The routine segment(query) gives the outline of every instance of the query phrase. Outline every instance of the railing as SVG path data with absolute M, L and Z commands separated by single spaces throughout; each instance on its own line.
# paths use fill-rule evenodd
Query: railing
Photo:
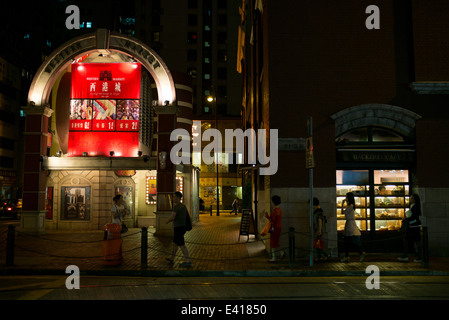
M 107 241 L 103 239 L 88 241 L 77 241 L 50 239 L 43 236 L 39 236 L 16 231 L 14 225 L 9 225 L 7 230 L 0 234 L 0 253 L 6 250 L 6 266 L 13 266 L 15 262 L 15 252 L 16 248 L 32 253 L 43 255 L 56 258 L 91 259 L 104 258 L 104 255 L 96 256 L 66 256 L 42 252 L 37 249 L 31 249 L 20 246 L 16 242 L 16 236 L 33 237 L 37 240 L 42 241 L 50 241 L 71 244 L 90 244 L 98 242 Z M 148 254 L 151 250 L 160 254 L 166 254 L 170 256 L 171 252 L 152 247 L 148 237 L 149 232 L 148 228 L 144 227 L 136 232 L 130 232 L 121 236 L 124 239 L 140 234 L 141 238 L 140 245 L 122 252 L 125 253 L 135 251 L 140 249 L 140 268 L 145 270 L 148 266 Z M 281 237 L 288 237 L 288 248 L 276 248 L 275 252 L 283 251 L 287 251 L 289 259 L 289 266 L 293 267 L 295 263 L 297 250 L 296 243 L 296 235 L 304 236 L 309 240 L 310 234 L 306 232 L 296 232 L 294 227 L 290 227 L 288 232 L 282 233 Z M 428 231 L 427 227 L 421 227 L 422 261 L 422 267 L 429 267 L 428 235 Z M 241 242 L 231 243 L 204 243 L 185 240 L 186 244 L 205 246 L 240 246 L 246 244 Z M 249 257 L 232 259 L 230 258 L 222 259 L 224 261 L 250 259 L 266 256 L 266 252 Z M 372 240 L 367 240 L 366 242 L 390 241 L 396 239 L 402 239 L 405 235 L 398 234 L 397 236 L 386 239 Z M 195 257 L 189 257 L 193 260 L 208 260 L 203 258 Z M 157 235 L 158 238 L 169 237 L 162 235 Z M 259 238 L 254 241 L 264 241 Z M 302 249 L 309 253 L 311 252 L 306 249 Z M 209 260 L 217 261 L 215 258 Z M 330 239 L 323 238 L 325 241 Z

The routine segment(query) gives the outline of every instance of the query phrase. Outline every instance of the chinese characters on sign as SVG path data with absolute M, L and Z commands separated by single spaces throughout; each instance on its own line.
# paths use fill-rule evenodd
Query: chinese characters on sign
M 136 63 L 74 63 L 72 66 L 72 76 L 71 99 L 140 99 L 141 64 Z

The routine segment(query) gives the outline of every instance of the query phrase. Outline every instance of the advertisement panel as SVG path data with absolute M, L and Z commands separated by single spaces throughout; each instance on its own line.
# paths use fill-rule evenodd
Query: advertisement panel
M 71 101 L 70 106 L 71 106 L 70 113 L 70 121 L 69 119 L 70 128 L 69 126 L 70 131 L 91 131 L 92 111 L 92 100 L 86 99 L 76 99 Z
M 93 100 L 93 123 L 92 127 L 94 131 L 115 131 L 116 107 L 116 100 Z
M 139 120 L 140 100 L 117 100 L 117 115 L 116 119 L 117 131 L 139 131 Z
M 72 66 L 72 76 L 71 99 L 140 99 L 141 67 L 140 63 L 74 63 Z
M 69 129 L 68 156 L 82 156 L 84 152 L 89 156 L 110 156 L 110 151 L 114 151 L 114 156 L 129 157 L 137 157 L 139 142 L 140 87 L 141 83 L 141 65 L 137 63 L 73 63 L 72 68 L 72 75 Z

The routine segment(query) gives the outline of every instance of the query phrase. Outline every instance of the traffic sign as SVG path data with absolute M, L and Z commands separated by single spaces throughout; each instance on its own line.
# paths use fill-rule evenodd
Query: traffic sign
M 309 169 L 314 168 L 315 166 L 313 152 L 313 141 L 312 137 L 308 137 L 306 141 L 306 168 Z

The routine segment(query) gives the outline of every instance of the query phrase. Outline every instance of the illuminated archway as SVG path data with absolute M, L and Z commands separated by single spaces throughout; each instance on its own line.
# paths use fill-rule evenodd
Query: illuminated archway
M 60 73 L 64 70 L 76 59 L 90 53 L 98 52 L 107 54 L 112 51 L 123 53 L 130 57 L 130 61 L 134 59 L 141 63 L 148 71 L 155 81 L 158 95 L 158 105 L 172 105 L 176 100 L 175 85 L 171 74 L 163 60 L 149 47 L 143 43 L 133 38 L 104 29 L 99 29 L 94 33 L 81 36 L 67 42 L 53 52 L 45 62 L 41 66 L 34 78 L 30 87 L 28 98 L 28 104 L 38 106 L 45 106 L 49 105 L 49 101 L 50 93 L 54 84 Z

